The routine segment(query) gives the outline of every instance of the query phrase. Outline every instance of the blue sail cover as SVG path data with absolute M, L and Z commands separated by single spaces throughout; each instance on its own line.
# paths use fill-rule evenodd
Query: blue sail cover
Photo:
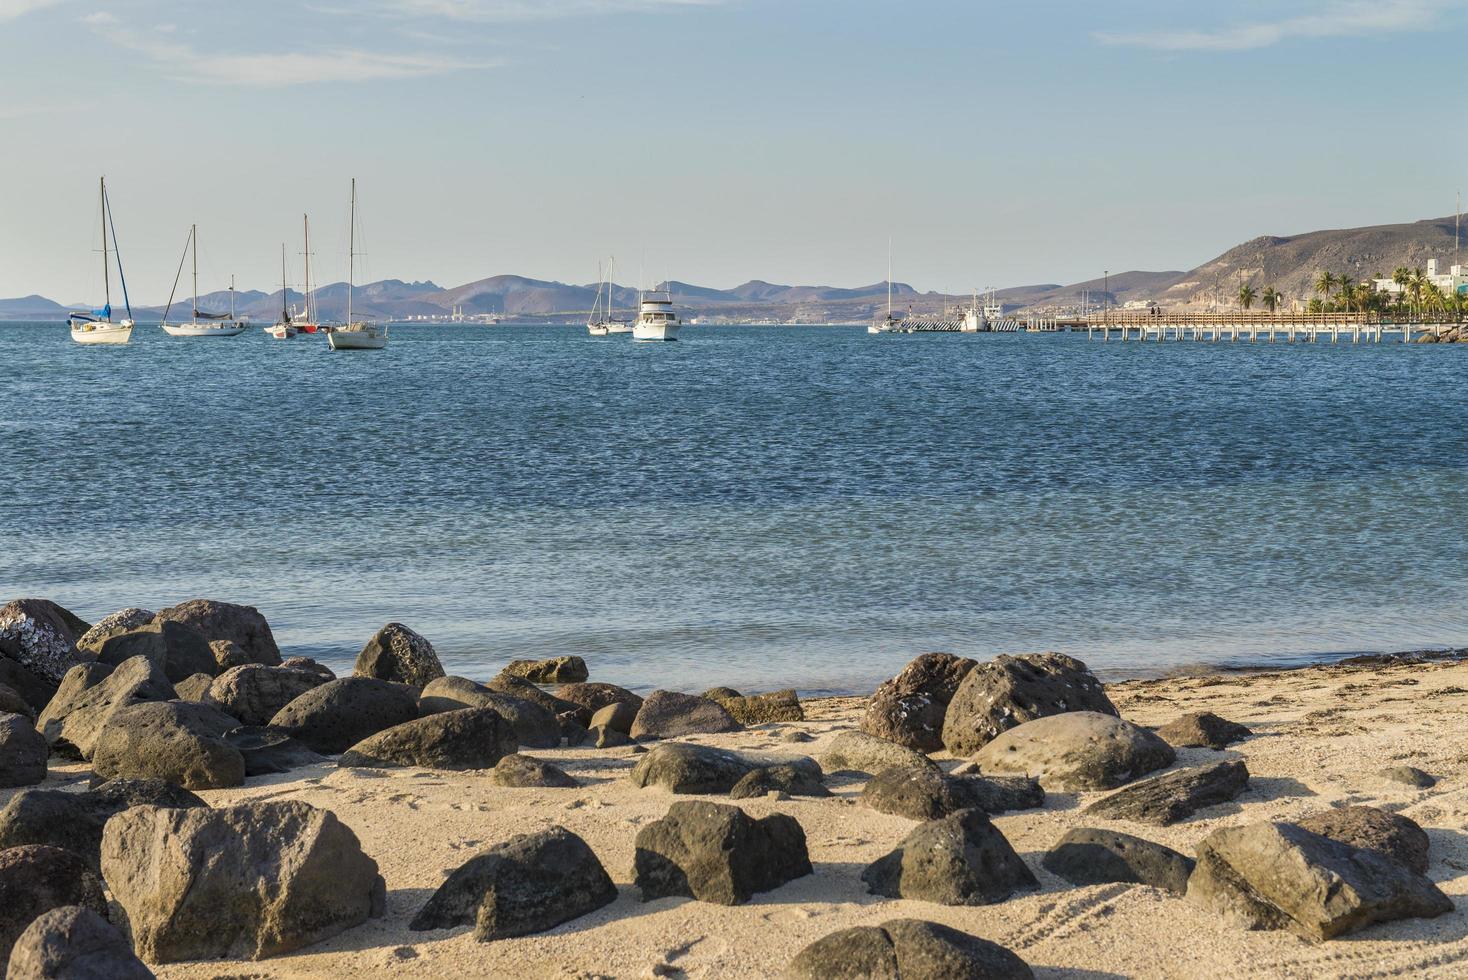
M 112 310 L 111 310 L 110 302 L 101 309 L 91 311 L 94 316 L 104 319 L 110 319 Z

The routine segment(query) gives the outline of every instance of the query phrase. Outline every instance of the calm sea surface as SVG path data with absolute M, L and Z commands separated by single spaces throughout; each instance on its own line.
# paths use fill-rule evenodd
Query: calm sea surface
M 1468 644 L 1468 350 L 1442 347 L 1087 342 L 1083 336 L 867 336 L 861 328 L 689 327 L 681 344 L 641 345 L 565 327 L 401 326 L 384 353 L 329 353 L 323 339 L 174 339 L 141 327 L 126 348 L 81 348 L 60 324 L 0 324 L 0 596 L 50 596 L 90 620 L 129 604 L 157 608 L 194 595 L 259 605 L 285 650 L 345 667 L 377 626 L 398 619 L 432 639 L 450 671 L 482 678 L 511 658 L 582 654 L 598 678 L 637 687 L 862 690 L 927 649 L 977 656 L 1048 649 L 1068 651 L 1108 674 L 1147 674 L 1199 663 L 1280 663 L 1337 653 Z

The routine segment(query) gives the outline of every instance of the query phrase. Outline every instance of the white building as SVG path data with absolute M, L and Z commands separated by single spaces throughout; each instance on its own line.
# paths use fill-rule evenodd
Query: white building
M 1468 293 L 1468 267 L 1461 265 L 1452 265 L 1446 274 L 1439 272 L 1438 259 L 1429 259 L 1425 271 L 1426 280 L 1435 286 L 1445 294 L 1452 293 Z M 1377 292 L 1398 295 L 1403 293 L 1407 290 L 1390 278 L 1372 279 L 1373 288 Z

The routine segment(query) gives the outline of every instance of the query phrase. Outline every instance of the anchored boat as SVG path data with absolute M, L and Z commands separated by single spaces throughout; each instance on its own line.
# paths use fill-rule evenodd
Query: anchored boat
M 872 334 L 893 333 L 900 329 L 902 321 L 893 315 L 892 276 L 892 259 L 891 240 L 889 239 L 888 257 L 887 288 L 887 312 L 884 320 L 875 320 L 867 326 L 867 333 Z
M 345 325 L 333 329 L 328 335 L 328 341 L 332 350 L 364 350 L 385 348 L 387 341 L 387 327 L 371 322 L 353 320 L 353 304 L 355 245 L 355 230 L 357 211 L 355 177 L 351 184 L 351 207 L 349 249 L 349 268 L 347 314 Z
M 162 329 L 172 337 L 230 337 L 239 335 L 248 329 L 247 318 L 237 318 L 235 314 L 235 284 L 232 276 L 230 288 L 230 308 L 227 313 L 211 314 L 198 311 L 197 225 L 191 227 L 174 286 L 161 325 Z M 184 259 L 192 253 L 193 283 L 193 296 L 191 321 L 169 324 L 168 319 Z
M 281 318 L 275 324 L 266 328 L 267 334 L 276 339 L 288 339 L 297 335 L 299 331 L 294 324 L 287 304 L 288 296 L 286 261 L 286 246 L 282 242 L 282 297 Z
M 645 295 L 640 300 L 639 315 L 632 328 L 632 336 L 635 341 L 677 341 L 682 322 L 677 313 L 673 310 L 670 289 L 664 289 L 665 300 Z
M 626 321 L 616 319 L 613 314 L 613 293 L 615 288 L 613 276 L 614 256 L 608 263 L 605 283 L 599 278 L 597 296 L 587 325 L 590 336 L 604 336 L 631 333 L 634 326 Z
M 127 344 L 135 324 L 131 312 L 111 215 L 104 177 L 99 180 L 103 250 L 103 272 L 105 301 L 103 308 L 86 312 L 74 312 L 67 315 L 72 339 L 78 343 L 91 345 L 110 344 Z M 109 232 L 111 237 L 112 253 L 117 255 L 117 266 L 127 312 L 126 319 L 113 322 L 110 295 Z

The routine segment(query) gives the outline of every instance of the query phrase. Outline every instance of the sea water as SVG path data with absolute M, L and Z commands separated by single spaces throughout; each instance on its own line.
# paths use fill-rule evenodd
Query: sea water
M 286 654 L 310 655 L 342 671 L 377 627 L 397 620 L 430 637 L 449 671 L 483 679 L 513 658 L 583 655 L 597 678 L 638 688 L 863 691 L 918 653 L 937 649 L 972 656 L 1054 649 L 1076 655 L 1107 676 L 1150 674 L 1201 664 L 1282 664 L 1343 653 L 1468 644 L 1467 348 L 1401 345 L 1088 342 L 1082 335 L 868 336 L 861 327 L 685 327 L 681 343 L 644 345 L 561 326 L 396 325 L 385 352 L 330 353 L 323 337 L 173 339 L 146 325 L 125 348 L 79 347 L 61 323 L 0 325 L 0 596 L 51 597 L 91 621 L 124 606 L 160 607 L 196 596 L 258 605 Z

